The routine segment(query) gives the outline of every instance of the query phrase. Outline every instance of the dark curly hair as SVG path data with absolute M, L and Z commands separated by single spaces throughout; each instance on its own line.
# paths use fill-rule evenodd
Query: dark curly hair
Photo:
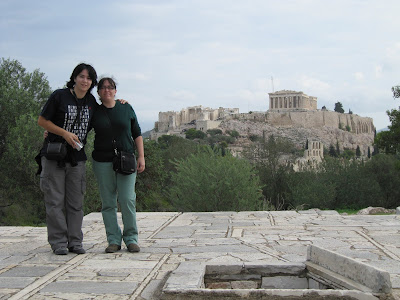
M 92 80 L 92 83 L 89 89 L 89 93 L 97 84 L 97 74 L 95 70 L 91 65 L 83 63 L 81 63 L 76 66 L 71 75 L 69 82 L 67 82 L 67 87 L 69 88 L 73 88 L 75 84 L 75 80 L 78 75 L 84 70 L 86 69 L 88 71 L 90 79 Z

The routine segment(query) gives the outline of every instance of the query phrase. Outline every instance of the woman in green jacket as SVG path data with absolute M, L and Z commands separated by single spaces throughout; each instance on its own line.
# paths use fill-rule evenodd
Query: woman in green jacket
M 125 244 L 129 252 L 139 252 L 140 248 L 138 245 L 138 232 L 136 218 L 136 202 L 135 185 L 137 173 L 143 172 L 145 168 L 145 164 L 143 140 L 140 127 L 135 113 L 131 105 L 127 104 L 122 104 L 115 100 L 116 88 L 116 82 L 111 78 L 107 77 L 101 79 L 98 84 L 98 92 L 102 105 L 98 107 L 92 119 L 91 124 L 95 131 L 94 150 L 92 154 L 93 162 L 93 169 L 98 182 L 102 204 L 102 215 L 105 226 L 108 243 L 109 244 L 105 251 L 108 253 L 113 253 L 121 249 L 122 240 Z M 113 142 L 115 138 L 118 150 L 133 153 L 136 145 L 137 153 L 137 172 L 129 175 L 120 174 L 113 170 L 114 147 Z M 123 232 L 118 223 L 117 215 L 118 201 L 121 211 L 123 223 Z

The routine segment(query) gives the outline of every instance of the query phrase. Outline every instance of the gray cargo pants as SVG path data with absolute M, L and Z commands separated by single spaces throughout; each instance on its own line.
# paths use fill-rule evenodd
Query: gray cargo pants
M 81 246 L 83 237 L 82 229 L 83 213 L 83 205 L 84 193 L 86 189 L 85 166 L 85 161 L 80 161 L 77 166 L 72 167 L 70 163 L 66 163 L 66 167 L 58 167 L 56 161 L 47 160 L 44 156 L 41 159 L 43 169 L 40 175 L 40 187 L 44 194 L 44 198 L 46 209 L 46 216 L 48 235 L 48 241 L 53 250 L 63 247 Z

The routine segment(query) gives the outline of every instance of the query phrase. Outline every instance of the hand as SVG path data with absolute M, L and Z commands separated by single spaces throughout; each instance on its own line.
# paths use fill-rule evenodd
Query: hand
M 125 104 L 129 102 L 128 101 L 123 99 L 117 99 L 117 102 L 118 100 L 121 104 Z
M 63 136 L 63 137 L 67 142 L 70 145 L 74 148 L 76 149 L 77 147 L 76 142 L 80 142 L 79 138 L 73 133 L 66 131 L 66 132 Z
M 138 157 L 137 160 L 137 171 L 138 173 L 142 173 L 145 169 L 145 158 L 143 157 Z
M 44 139 L 46 139 L 48 136 L 48 132 L 46 129 L 43 134 Z

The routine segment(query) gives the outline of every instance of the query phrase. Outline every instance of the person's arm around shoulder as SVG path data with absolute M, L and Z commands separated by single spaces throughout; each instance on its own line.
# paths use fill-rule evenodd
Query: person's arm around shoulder
M 128 101 L 123 99 L 116 99 L 117 102 L 118 100 L 121 104 L 125 104 L 129 102 Z
M 145 169 L 145 164 L 144 149 L 144 145 L 142 136 L 137 136 L 139 137 L 135 138 L 135 142 L 138 153 L 137 162 L 137 171 L 138 173 L 142 173 Z

